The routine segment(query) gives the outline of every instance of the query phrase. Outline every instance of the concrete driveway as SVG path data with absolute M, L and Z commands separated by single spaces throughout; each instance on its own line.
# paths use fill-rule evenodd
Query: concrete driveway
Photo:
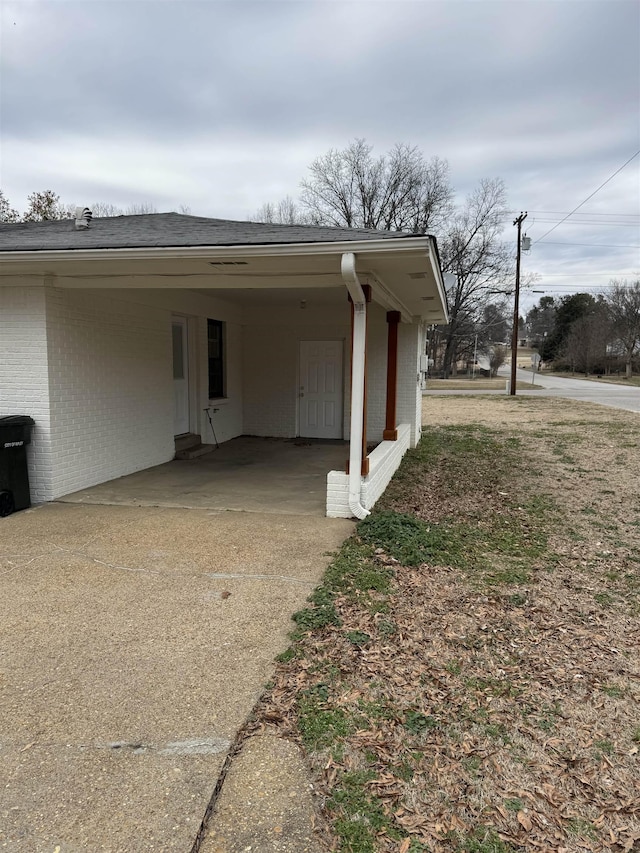
M 57 503 L 0 519 L 0 846 L 15 853 L 53 853 L 190 851 L 228 749 L 269 677 L 274 656 L 286 647 L 291 613 L 301 607 L 327 564 L 326 552 L 335 549 L 352 530 L 351 522 L 308 515 Z
M 65 502 L 138 506 L 156 506 L 301 514 L 318 516 L 326 513 L 327 473 L 333 469 L 343 470 L 349 452 L 347 442 L 306 439 L 288 440 L 243 436 L 224 443 L 214 452 L 189 461 L 173 461 L 82 490 L 61 498 Z

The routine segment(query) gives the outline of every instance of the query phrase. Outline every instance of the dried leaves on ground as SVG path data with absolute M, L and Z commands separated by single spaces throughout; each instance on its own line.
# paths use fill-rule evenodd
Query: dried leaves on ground
M 336 556 L 306 609 L 296 615 L 297 629 L 258 712 L 256 724 L 303 743 L 322 803 L 330 849 L 361 853 L 558 851 L 632 851 L 640 849 L 639 695 L 640 593 L 640 516 L 638 512 L 640 424 L 636 415 L 546 398 L 430 398 L 425 408 L 426 433 L 418 450 L 410 452 L 380 505 Z

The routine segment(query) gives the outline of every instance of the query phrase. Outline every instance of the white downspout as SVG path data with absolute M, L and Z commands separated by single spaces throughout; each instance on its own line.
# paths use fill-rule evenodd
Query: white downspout
M 365 386 L 366 310 L 366 299 L 355 270 L 355 256 L 353 252 L 342 253 L 341 264 L 341 273 L 353 304 L 354 314 L 352 352 L 351 387 L 350 447 L 349 464 L 349 509 L 355 517 L 361 520 L 371 513 L 361 505 L 361 481 L 364 391 Z

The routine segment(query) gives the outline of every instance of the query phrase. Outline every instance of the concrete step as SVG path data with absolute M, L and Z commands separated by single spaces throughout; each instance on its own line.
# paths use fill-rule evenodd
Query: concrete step
M 182 435 L 175 438 L 175 448 L 176 452 L 182 451 L 201 444 L 201 436 L 197 434 L 188 433 L 183 435 Z
M 211 444 L 203 444 L 201 443 L 176 452 L 175 459 L 182 460 L 188 460 L 200 457 L 211 452 L 215 449 L 215 446 Z

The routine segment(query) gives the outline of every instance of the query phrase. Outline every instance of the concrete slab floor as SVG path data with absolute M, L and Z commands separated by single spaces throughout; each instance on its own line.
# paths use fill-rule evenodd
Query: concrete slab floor
M 353 529 L 352 522 L 311 516 L 55 503 L 0 519 L 0 779 L 0 848 L 17 853 L 128 853 L 190 850 L 229 746 L 268 679 L 275 655 L 286 647 L 291 613 L 300 608 L 327 564 L 327 556 Z
M 348 456 L 348 442 L 323 442 L 312 439 L 285 440 L 244 436 L 224 443 L 211 453 L 193 460 L 173 461 L 70 494 L 58 499 L 65 502 L 141 506 L 181 507 L 313 515 L 324 515 L 326 506 L 326 480 L 329 470 L 343 470 Z

